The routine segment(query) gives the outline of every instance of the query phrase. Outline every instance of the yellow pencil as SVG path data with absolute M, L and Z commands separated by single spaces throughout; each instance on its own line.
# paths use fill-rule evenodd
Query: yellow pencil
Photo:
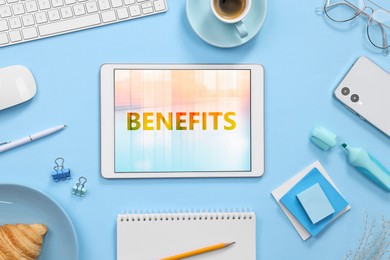
M 233 242 L 229 243 L 221 243 L 213 245 L 198 249 L 187 252 L 172 256 L 160 259 L 163 260 L 177 260 L 193 256 L 208 252 L 224 248 L 231 245 L 235 243 L 236 242 Z

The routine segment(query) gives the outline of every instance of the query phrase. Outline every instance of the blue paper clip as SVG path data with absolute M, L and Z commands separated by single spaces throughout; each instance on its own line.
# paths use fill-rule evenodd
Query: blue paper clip
M 56 166 L 52 169 L 54 169 L 51 174 L 54 181 L 56 182 L 64 180 L 68 180 L 71 179 L 70 169 L 66 169 L 64 166 L 64 159 L 60 157 L 55 160 L 55 162 Z M 59 165 L 58 161 L 62 161 L 61 162 Z
M 87 181 L 87 179 L 83 176 L 79 178 L 79 182 L 74 185 L 72 189 L 72 194 L 76 195 L 74 196 L 84 197 L 87 190 L 86 189 L 84 186 L 84 185 Z

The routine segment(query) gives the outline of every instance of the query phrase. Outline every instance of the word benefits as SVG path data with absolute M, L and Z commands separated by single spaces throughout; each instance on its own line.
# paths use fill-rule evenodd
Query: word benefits
M 127 130 L 138 130 L 142 128 L 144 130 L 160 130 L 163 128 L 169 130 L 194 130 L 195 125 L 199 124 L 202 130 L 208 130 L 211 126 L 213 130 L 219 130 L 220 125 L 219 120 L 220 118 L 224 120 L 223 130 L 232 130 L 236 128 L 236 123 L 233 118 L 235 117 L 236 112 L 228 112 L 224 113 L 220 112 L 175 112 L 177 113 L 170 112 L 165 116 L 159 112 L 146 112 L 142 113 L 142 120 L 140 113 L 128 112 L 127 115 Z

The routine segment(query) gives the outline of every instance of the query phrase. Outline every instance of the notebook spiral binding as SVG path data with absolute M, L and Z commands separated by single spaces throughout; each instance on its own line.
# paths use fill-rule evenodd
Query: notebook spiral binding
M 172 210 L 152 211 L 142 211 L 136 210 L 123 212 L 117 215 L 120 222 L 130 222 L 153 221 L 160 221 L 199 220 L 243 220 L 250 219 L 250 220 L 255 218 L 255 213 L 250 209 L 236 209 L 224 210 L 219 209 L 215 210 L 178 210 L 170 211 Z

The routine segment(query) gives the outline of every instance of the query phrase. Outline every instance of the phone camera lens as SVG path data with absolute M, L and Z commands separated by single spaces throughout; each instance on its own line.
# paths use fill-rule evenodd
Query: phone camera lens
M 347 87 L 345 87 L 341 89 L 341 93 L 346 96 L 350 93 L 350 89 Z
M 357 94 L 353 94 L 352 96 L 351 94 L 351 101 L 355 103 L 359 101 L 359 96 Z

